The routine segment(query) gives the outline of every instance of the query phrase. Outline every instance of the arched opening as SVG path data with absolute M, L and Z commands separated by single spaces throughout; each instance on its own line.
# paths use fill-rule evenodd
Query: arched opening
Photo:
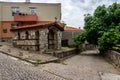
M 20 38 L 20 32 L 18 32 L 18 41 Z
M 39 39 L 39 31 L 36 31 L 35 34 L 36 39 Z
M 48 49 L 55 49 L 55 46 L 56 42 L 55 44 L 56 36 L 55 32 L 51 29 L 50 28 L 48 35 Z
M 39 31 L 37 31 L 35 32 L 36 44 L 36 50 L 39 51 Z
M 25 33 L 26 37 L 26 39 L 29 39 L 29 34 L 27 30 Z

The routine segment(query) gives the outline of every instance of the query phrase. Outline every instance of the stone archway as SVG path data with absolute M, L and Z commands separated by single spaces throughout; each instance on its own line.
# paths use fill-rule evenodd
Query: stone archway
M 56 37 L 57 39 L 56 35 L 57 36 L 55 32 L 56 31 L 54 31 L 51 29 L 50 28 L 48 35 L 48 49 L 56 49 L 55 45 L 56 47 Z

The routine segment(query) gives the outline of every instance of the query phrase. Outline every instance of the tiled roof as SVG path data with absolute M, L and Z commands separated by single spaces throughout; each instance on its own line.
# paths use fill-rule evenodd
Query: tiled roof
M 58 22 L 44 21 L 46 22 L 40 22 L 36 24 L 28 25 L 23 26 L 16 28 L 10 30 L 13 31 L 23 29 L 35 28 L 39 27 L 43 28 L 44 27 L 55 26 L 61 30 L 64 30 L 63 27 L 62 23 Z
M 73 27 L 68 27 L 68 26 L 63 29 L 65 30 L 81 30 L 81 29 Z

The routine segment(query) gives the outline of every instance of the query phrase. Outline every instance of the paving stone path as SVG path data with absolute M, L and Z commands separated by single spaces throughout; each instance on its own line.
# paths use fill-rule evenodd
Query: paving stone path
M 61 63 L 52 63 L 40 65 L 36 67 L 30 64 L 26 63 L 23 61 L 18 60 L 15 58 L 8 56 L 4 54 L 0 53 L 0 80 L 120 80 L 120 78 L 118 74 L 120 74 L 120 72 L 116 70 L 113 66 L 106 61 L 105 62 L 104 58 L 97 54 L 91 51 L 86 51 L 88 52 L 82 52 L 84 53 L 75 56 L 66 60 Z M 110 79 L 111 74 L 113 77 Z M 91 53 L 93 54 L 90 54 Z
M 109 74 L 120 74 L 120 72 L 116 70 L 113 66 L 114 65 L 109 64 L 105 59 L 104 61 L 104 58 L 97 54 L 96 53 L 95 51 L 85 51 L 87 52 L 82 52 L 84 53 L 80 54 L 68 59 L 62 63 L 61 64 L 57 63 L 56 64 L 54 63 L 45 64 L 42 68 L 43 69 L 51 72 L 62 76 L 68 78 L 72 79 L 73 80 L 115 80 L 112 78 L 113 79 L 109 79 L 107 78 L 111 75 L 106 76 L 107 72 Z M 120 80 L 120 76 L 119 79 L 115 79 L 116 80 Z M 113 77 L 115 78 L 115 76 Z M 106 75 L 103 75 L 104 74 Z
M 4 54 L 0 53 L 0 80 L 65 80 L 65 78 L 52 74 L 44 70 L 40 69 L 37 68 L 32 65 L 28 64 L 24 64 L 26 63 L 19 61 L 21 60 L 14 60 L 14 58 L 12 59 L 11 57 Z

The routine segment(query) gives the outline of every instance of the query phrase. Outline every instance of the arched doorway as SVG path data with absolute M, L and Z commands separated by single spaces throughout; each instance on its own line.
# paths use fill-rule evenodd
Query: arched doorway
M 56 41 L 55 43 L 56 39 L 56 33 L 51 29 L 50 28 L 48 35 L 48 49 L 55 49 Z

